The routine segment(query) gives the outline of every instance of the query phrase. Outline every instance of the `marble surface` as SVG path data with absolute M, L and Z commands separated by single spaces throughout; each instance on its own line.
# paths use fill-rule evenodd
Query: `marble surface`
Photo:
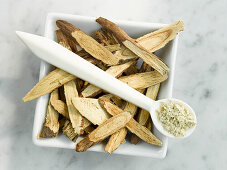
M 226 29 L 227 25 L 226 21 L 227 15 L 226 11 L 227 1 L 223 0 L 216 1 L 214 0 L 188 0 L 184 1 L 174 0 L 167 1 L 163 0 L 156 1 L 152 0 L 142 0 L 138 1 L 122 0 L 109 1 L 99 0 L 85 0 L 81 1 L 71 0 L 66 1 L 44 0 L 35 0 L 37 1 L 23 0 L 18 1 L 12 0 L 1 0 L 0 11 L 0 18 L 1 22 L 0 31 L 0 101 L 0 117 L 1 121 L 0 126 L 0 169 L 24 169 L 97 169 L 101 170 L 108 169 L 164 169 L 168 170 L 185 169 L 212 169 L 227 169 L 227 128 L 226 124 L 227 120 L 227 75 L 227 60 L 226 56 L 227 50 L 227 38 Z M 184 21 L 186 26 L 185 31 L 181 34 L 178 51 L 174 87 L 174 97 L 180 98 L 192 105 L 197 113 L 199 125 L 193 135 L 188 139 L 176 141 L 169 140 L 169 146 L 167 155 L 164 160 L 136 157 L 130 157 L 118 155 L 110 155 L 102 153 L 89 152 L 85 153 L 77 153 L 71 150 L 52 148 L 44 148 L 35 146 L 32 141 L 32 130 L 35 105 L 35 101 L 24 104 L 21 99 L 33 86 L 38 80 L 40 60 L 33 56 L 31 52 L 19 41 L 14 32 L 16 30 L 20 30 L 43 35 L 44 29 L 45 17 L 48 12 L 59 12 L 91 16 L 102 16 L 120 19 L 129 20 L 152 22 L 170 23 L 179 19 Z

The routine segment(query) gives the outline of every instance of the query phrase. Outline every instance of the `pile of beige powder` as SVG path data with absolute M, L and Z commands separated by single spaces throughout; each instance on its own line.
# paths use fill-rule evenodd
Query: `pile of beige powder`
M 181 103 L 169 100 L 167 103 L 161 103 L 160 111 L 159 109 L 157 112 L 157 117 L 160 122 L 161 122 L 164 129 L 173 135 L 177 137 L 181 137 L 185 136 L 185 132 L 189 129 L 195 126 L 196 122 L 195 121 L 194 115 L 184 106 Z

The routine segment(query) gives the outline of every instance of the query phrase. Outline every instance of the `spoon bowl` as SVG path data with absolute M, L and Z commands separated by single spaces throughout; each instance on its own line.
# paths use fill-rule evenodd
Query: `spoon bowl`
M 173 138 L 185 138 L 191 135 L 195 129 L 197 124 L 196 114 L 195 113 L 193 109 L 186 103 L 178 99 L 170 98 L 172 99 L 164 99 L 156 101 L 154 103 L 150 110 L 150 114 L 153 122 L 155 126 L 158 130 L 159 132 L 168 137 Z M 185 135 L 181 137 L 177 137 L 167 131 L 163 128 L 162 124 L 158 119 L 157 114 L 157 110 L 159 110 L 161 106 L 161 103 L 168 103 L 170 101 L 180 103 L 187 109 L 191 112 L 193 116 L 195 121 L 195 125 L 191 128 L 186 131 Z

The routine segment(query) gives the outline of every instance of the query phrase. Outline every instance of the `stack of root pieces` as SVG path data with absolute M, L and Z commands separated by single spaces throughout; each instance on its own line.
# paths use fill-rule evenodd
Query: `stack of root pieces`
M 84 139 L 77 143 L 76 151 L 83 152 L 94 145 L 109 137 L 109 139 L 105 147 L 106 152 L 111 153 L 124 143 L 128 131 L 131 132 L 131 143 L 137 144 L 141 139 L 149 144 L 161 146 L 162 142 L 152 134 L 152 121 L 148 112 L 114 95 L 109 93 L 58 68 L 57 67 L 34 86 L 34 88 L 22 99 L 26 102 L 32 100 L 50 92 L 50 97 L 48 105 L 44 124 L 38 138 L 49 138 L 56 137 L 60 131 L 69 138 L 72 142 L 76 142 L 78 136 L 83 135 Z M 61 20 L 55 21 L 59 29 L 56 31 L 57 39 L 59 44 L 91 63 L 150 98 L 156 100 L 160 88 L 160 84 L 168 78 L 169 67 L 159 58 L 153 53 L 163 47 L 170 41 L 174 39 L 177 34 L 184 29 L 183 21 L 179 21 L 158 30 L 145 35 L 136 39 L 129 37 L 126 32 L 117 25 L 106 19 L 101 17 L 96 20 L 102 27 L 101 29 L 96 31 L 94 38 L 88 35 L 77 27 L 66 21 Z M 139 69 L 137 61 L 141 58 L 143 62 Z

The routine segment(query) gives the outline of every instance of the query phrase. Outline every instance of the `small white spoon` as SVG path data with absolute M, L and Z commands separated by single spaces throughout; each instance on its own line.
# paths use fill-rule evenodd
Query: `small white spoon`
M 177 138 L 171 134 L 165 130 L 164 130 L 160 121 L 158 121 L 156 112 L 160 107 L 160 102 L 166 102 L 170 100 L 179 102 L 180 103 L 191 111 L 196 121 L 196 117 L 195 113 L 191 107 L 183 101 L 176 99 L 164 99 L 156 101 L 149 98 L 125 84 L 92 64 L 88 62 L 79 56 L 63 47 L 57 43 L 47 38 L 27 33 L 18 31 L 15 32 L 19 37 L 30 49 L 35 55 L 49 63 L 70 73 L 84 80 L 105 90 L 113 94 L 118 96 L 123 99 L 132 103 L 150 112 L 151 117 L 155 126 L 162 134 L 173 138 Z M 194 130 L 196 126 L 188 130 L 183 138 L 188 137 Z

